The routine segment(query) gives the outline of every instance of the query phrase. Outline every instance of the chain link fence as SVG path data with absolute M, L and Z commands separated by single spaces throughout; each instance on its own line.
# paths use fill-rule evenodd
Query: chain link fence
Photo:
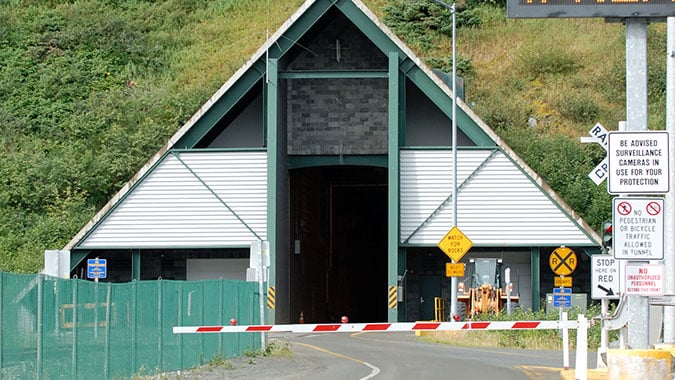
M 172 327 L 184 325 L 224 325 L 233 317 L 243 324 L 259 323 L 257 284 L 230 280 L 211 280 L 192 282 L 160 280 L 123 283 L 98 283 L 90 281 L 61 279 L 40 275 L 0 273 L 0 380 L 9 379 L 127 379 L 137 375 L 145 375 L 191 368 L 218 359 L 239 356 L 245 352 L 261 349 L 257 334 L 172 334 Z

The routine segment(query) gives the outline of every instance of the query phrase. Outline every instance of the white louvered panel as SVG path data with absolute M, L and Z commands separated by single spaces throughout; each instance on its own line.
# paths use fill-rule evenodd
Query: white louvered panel
M 458 199 L 458 227 L 478 246 L 505 246 L 575 244 L 593 244 L 582 230 L 555 202 L 509 159 L 499 151 L 467 181 L 468 176 L 478 168 L 492 152 L 487 150 L 459 150 L 458 155 L 458 185 L 460 189 Z M 452 172 L 451 151 L 401 151 L 401 242 L 413 245 L 435 245 L 452 226 L 452 203 L 451 199 L 427 224 L 421 225 L 452 193 Z
M 257 238 L 249 229 L 253 230 L 262 239 L 266 239 L 267 221 L 267 164 L 265 152 L 191 152 L 179 154 L 180 160 L 170 154 L 100 223 L 81 245 L 85 248 L 108 247 L 202 247 L 247 246 Z M 231 208 L 246 224 L 242 223 L 227 207 Z

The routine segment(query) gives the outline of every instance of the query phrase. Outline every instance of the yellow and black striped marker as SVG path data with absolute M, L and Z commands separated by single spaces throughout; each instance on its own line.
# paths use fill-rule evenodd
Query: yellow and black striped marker
M 397 298 L 398 300 L 397 293 L 397 286 L 389 286 L 388 293 L 388 304 L 390 309 L 396 308 L 397 306 Z
M 269 288 L 268 286 L 267 299 L 267 307 L 270 309 L 274 309 L 275 307 L 275 288 L 274 286 L 270 286 Z

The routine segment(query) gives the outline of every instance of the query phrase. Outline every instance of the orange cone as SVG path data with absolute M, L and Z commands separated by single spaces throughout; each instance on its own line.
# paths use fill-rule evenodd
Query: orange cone
M 299 318 L 299 322 L 300 324 L 304 324 L 304 315 L 302 310 L 301 310 Z

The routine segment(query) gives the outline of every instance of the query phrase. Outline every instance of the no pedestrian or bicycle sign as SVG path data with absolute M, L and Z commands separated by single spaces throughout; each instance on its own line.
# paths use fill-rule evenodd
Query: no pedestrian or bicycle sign
M 609 133 L 608 147 L 609 169 L 608 192 L 612 194 L 664 194 L 669 192 L 669 137 L 667 131 L 621 132 L 614 131 Z
M 613 256 L 618 259 L 641 260 L 662 260 L 664 256 L 664 199 L 657 197 L 615 197 L 613 201 L 613 237 L 612 241 Z

